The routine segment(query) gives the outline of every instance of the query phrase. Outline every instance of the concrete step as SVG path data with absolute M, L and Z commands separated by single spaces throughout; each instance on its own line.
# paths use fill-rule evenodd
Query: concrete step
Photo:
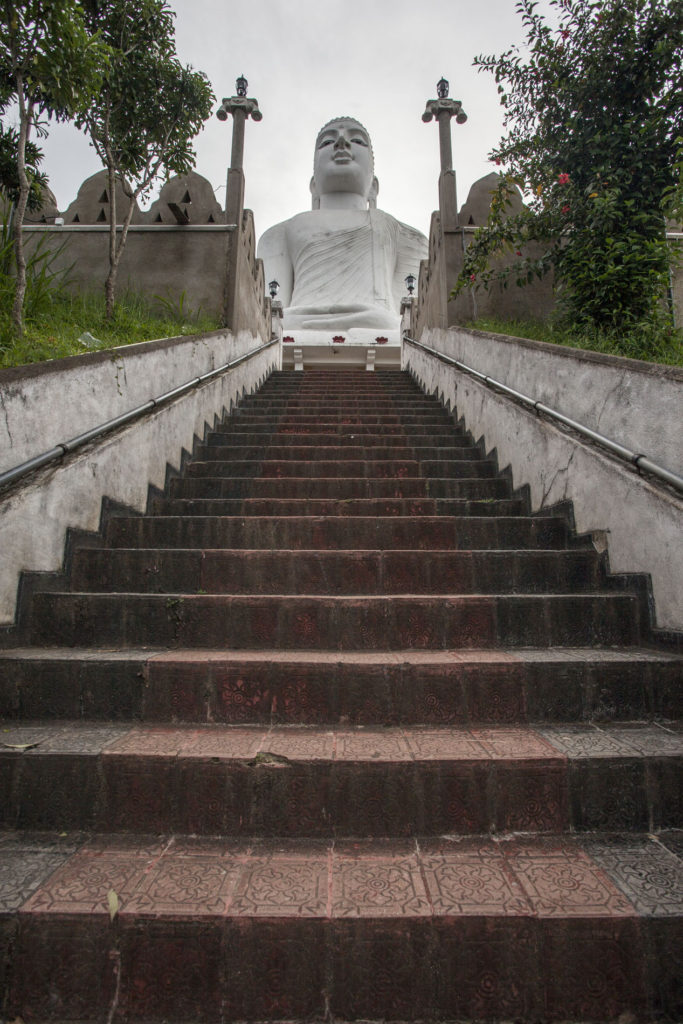
M 271 412 L 259 412 L 237 409 L 234 413 L 235 418 L 244 424 L 269 424 L 276 425 L 281 429 L 286 426 L 293 427 L 315 426 L 324 431 L 327 427 L 359 425 L 378 426 L 418 426 L 423 427 L 435 426 L 442 429 L 452 421 L 447 411 L 424 413 L 369 413 L 365 412 L 353 413 L 342 411 L 335 414 L 334 410 L 311 413 L 285 413 L 280 416 L 273 416 Z
M 278 461 L 310 462 L 314 463 L 340 461 L 367 461 L 372 465 L 377 462 L 416 460 L 420 462 L 485 461 L 485 457 L 479 448 L 473 446 L 419 445 L 408 444 L 346 445 L 299 444 L 288 443 L 277 444 L 271 441 L 261 444 L 226 445 L 210 444 L 198 446 L 194 454 L 195 461 L 204 462 L 213 460 L 229 462 L 236 459 L 243 461 L 262 460 L 267 462 Z
M 683 766 L 683 735 L 658 725 L 447 728 L 325 728 L 310 726 L 174 726 L 18 722 L 5 725 L 0 746 L 0 772 L 7 796 L 0 811 L 2 828 L 118 831 L 136 834 L 169 830 L 199 835 L 330 837 L 523 833 L 532 834 L 620 830 L 654 833 L 683 825 L 680 805 L 671 789 Z
M 526 647 L 639 645 L 643 637 L 640 600 L 635 594 L 599 592 L 567 595 L 462 595 L 335 596 L 151 594 L 111 594 L 42 592 L 33 597 L 32 636 L 37 645 L 115 645 L 253 649 L 281 647 L 288 650 L 372 650 L 490 648 L 500 645 Z
M 448 517 L 444 516 L 380 517 L 253 517 L 241 519 L 211 516 L 197 517 L 150 516 L 140 517 L 117 516 L 110 519 L 106 531 L 106 545 L 113 547 L 251 548 L 324 550 L 395 549 L 426 551 L 441 549 L 472 550 L 567 548 L 571 542 L 566 520 L 559 516 L 529 517 Z
M 491 459 L 425 459 L 419 461 L 415 458 L 395 459 L 341 459 L 327 460 L 307 458 L 300 460 L 262 458 L 247 461 L 234 456 L 224 460 L 194 461 L 187 466 L 187 477 L 211 476 L 276 478 L 293 477 L 302 480 L 312 477 L 341 478 L 400 479 L 419 476 L 460 479 L 473 478 L 493 478 L 497 467 Z
M 236 498 L 243 497 L 307 499 L 331 499 L 342 500 L 428 497 L 438 499 L 479 499 L 484 501 L 510 498 L 511 487 L 508 479 L 497 477 L 442 478 L 410 477 L 375 479 L 367 477 L 331 477 L 281 478 L 198 476 L 186 476 L 170 480 L 170 493 L 171 497 L 196 498 Z
M 303 724 L 476 726 L 481 724 L 574 723 L 657 720 L 666 723 L 683 717 L 683 656 L 639 648 L 627 649 L 599 648 L 462 650 L 332 651 L 262 650 L 258 651 L 49 648 L 34 647 L 0 652 L 0 715 L 7 719 L 66 719 L 244 724 Z
M 284 550 L 270 551 L 194 549 L 83 548 L 75 552 L 70 585 L 77 591 L 161 593 L 256 594 L 392 594 L 581 593 L 599 589 L 606 581 L 599 555 L 592 549 L 549 551 L 356 551 Z
M 677 1019 L 677 974 L 680 958 L 682 866 L 675 841 L 618 833 L 602 842 L 576 837 L 516 838 L 503 842 L 482 838 L 333 842 L 193 838 L 165 833 L 157 837 L 17 835 L 6 848 L 14 886 L 4 897 L 3 963 L 9 984 L 7 1020 L 19 1010 L 30 1020 L 206 1021 L 283 1020 L 454 1020 L 595 1021 Z M 110 891 L 116 892 L 116 914 L 109 921 Z
M 149 511 L 155 516 L 314 516 L 414 516 L 419 515 L 430 516 L 441 515 L 475 517 L 484 516 L 519 516 L 527 510 L 522 499 L 438 499 L 420 498 L 318 499 L 294 498 L 225 498 L 153 499 Z
M 399 428 L 393 433 L 357 433 L 351 430 L 345 432 L 313 433 L 296 434 L 280 432 L 275 429 L 270 434 L 238 432 L 226 429 L 213 431 L 206 439 L 206 445 L 214 447 L 239 447 L 243 445 L 261 445 L 265 444 L 295 446 L 303 445 L 338 446 L 357 446 L 361 444 L 370 448 L 393 445 L 410 445 L 416 447 L 449 447 L 456 446 L 472 448 L 474 443 L 467 439 L 464 433 L 457 434 L 453 431 L 443 432 L 425 432 L 409 434 Z
M 279 421 L 269 422 L 265 420 L 253 423 L 243 422 L 234 415 L 208 436 L 219 438 L 233 437 L 238 438 L 245 434 L 281 434 L 285 436 L 304 437 L 310 438 L 321 435 L 330 436 L 336 439 L 345 438 L 410 437 L 448 436 L 453 439 L 462 439 L 468 436 L 465 430 L 452 424 L 433 425 L 407 424 L 392 423 L 388 424 L 367 424 L 363 423 L 347 424 L 339 422 L 329 423 L 322 427 L 317 419 L 303 424 L 291 424 L 285 425 Z

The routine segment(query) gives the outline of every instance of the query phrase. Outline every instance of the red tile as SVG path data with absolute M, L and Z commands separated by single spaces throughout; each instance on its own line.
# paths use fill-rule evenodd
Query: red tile
M 323 917 L 327 915 L 328 895 L 328 854 L 324 845 L 320 847 L 312 846 L 306 850 L 284 850 L 261 854 L 257 851 L 241 866 L 228 909 L 229 916 L 245 915 L 270 918 L 283 917 Z
M 430 905 L 421 875 L 419 862 L 416 851 L 393 855 L 383 855 L 377 850 L 364 849 L 355 857 L 348 844 L 342 844 L 341 851 L 334 850 L 332 861 L 332 916 L 337 917 L 372 917 L 431 916 Z
M 362 761 L 373 760 L 389 762 L 411 760 L 411 753 L 403 733 L 399 730 L 361 729 L 350 731 L 336 731 L 335 736 L 335 754 L 336 760 Z
M 420 858 L 430 898 L 435 914 L 447 916 L 470 915 L 484 916 L 529 914 L 530 906 L 521 886 L 507 866 L 503 856 L 491 843 L 479 844 L 474 842 L 442 843 L 437 845 L 428 842 L 421 844 Z
M 518 849 L 512 844 L 505 851 L 507 861 L 527 896 L 535 914 L 541 917 L 611 917 L 634 916 L 635 912 L 629 903 L 601 869 L 580 849 L 569 844 L 563 849 L 530 850 Z

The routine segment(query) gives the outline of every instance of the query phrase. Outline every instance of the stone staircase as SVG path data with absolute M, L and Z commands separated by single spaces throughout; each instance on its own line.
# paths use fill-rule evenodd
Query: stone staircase
M 111 516 L 102 547 L 75 550 L 68 590 L 33 594 L 26 647 L 0 651 L 2 832 L 0 839 L 0 1015 L 31 1021 L 223 1021 L 316 1019 L 586 1021 L 681 1019 L 682 820 L 677 787 L 683 746 L 678 728 L 683 657 L 652 645 L 642 586 L 609 578 L 603 558 L 558 514 L 531 515 L 495 465 L 440 405 L 400 372 L 277 372 L 201 445 L 185 472 L 143 517 Z

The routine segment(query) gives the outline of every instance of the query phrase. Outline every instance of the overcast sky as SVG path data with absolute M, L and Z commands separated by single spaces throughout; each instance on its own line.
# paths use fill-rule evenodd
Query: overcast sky
M 358 118 L 371 133 L 380 190 L 377 206 L 428 234 L 430 213 L 437 206 L 438 126 L 420 120 L 427 100 L 436 96 L 436 81 L 443 75 L 450 81 L 450 96 L 461 100 L 469 119 L 464 126 L 452 126 L 459 203 L 463 204 L 472 183 L 493 169 L 486 156 L 502 135 L 502 116 L 493 75 L 479 73 L 471 66 L 474 55 L 499 53 L 524 37 L 514 0 L 357 0 L 174 0 L 178 57 L 206 73 L 218 99 L 235 94 L 235 78 L 243 73 L 249 81 L 249 95 L 257 98 L 264 120 L 247 124 L 245 151 L 246 205 L 254 211 L 257 236 L 280 220 L 310 208 L 309 182 L 312 171 L 313 148 L 318 129 L 330 118 L 344 114 Z M 69 126 L 54 125 L 44 143 L 44 166 L 62 211 L 74 199 L 80 182 L 101 167 L 86 138 Z M 222 206 L 232 125 L 213 116 L 198 137 L 196 170 L 209 179 Z

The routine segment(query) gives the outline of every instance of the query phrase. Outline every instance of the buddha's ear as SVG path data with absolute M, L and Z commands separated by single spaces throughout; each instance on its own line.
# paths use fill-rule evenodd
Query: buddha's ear
M 368 205 L 370 209 L 376 209 L 377 203 L 377 198 L 379 190 L 379 185 L 377 177 L 373 177 L 373 178 L 368 195 Z
M 315 210 L 320 208 L 320 197 L 317 190 L 316 182 L 314 177 L 312 177 L 309 186 L 312 197 L 312 209 Z

